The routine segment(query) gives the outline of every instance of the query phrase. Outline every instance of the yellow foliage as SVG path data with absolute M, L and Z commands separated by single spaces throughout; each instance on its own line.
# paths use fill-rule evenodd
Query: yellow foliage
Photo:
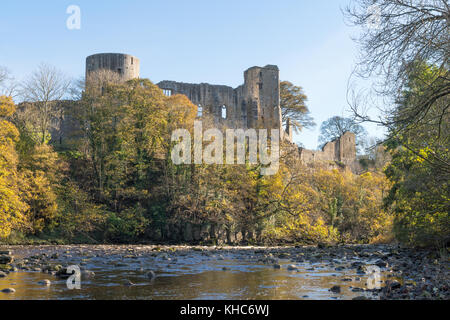
M 0 117 L 8 117 L 14 114 L 15 110 L 16 109 L 13 101 L 11 97 L 1 96 L 0 97 Z
M 19 134 L 17 128 L 11 123 L 3 119 L 0 123 L 0 238 L 4 238 L 8 236 L 13 229 L 22 226 L 25 220 L 24 212 L 27 208 L 26 204 L 21 200 L 20 196 L 18 172 L 17 173 L 18 158 L 15 147 Z M 14 112 L 15 108 L 11 98 L 0 97 L 0 116 L 10 116 Z

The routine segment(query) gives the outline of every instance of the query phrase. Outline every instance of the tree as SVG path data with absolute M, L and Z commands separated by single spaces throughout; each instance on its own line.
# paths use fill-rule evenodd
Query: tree
M 70 94 L 74 100 L 78 100 L 85 99 L 88 97 L 94 98 L 96 96 L 104 94 L 105 90 L 108 85 L 117 84 L 123 82 L 118 73 L 110 70 L 105 69 L 101 69 L 89 73 L 88 78 L 83 77 L 75 80 L 69 90 Z
M 389 134 L 393 137 L 387 142 L 387 146 L 392 156 L 392 161 L 385 172 L 394 185 L 385 202 L 394 209 L 396 214 L 396 233 L 399 239 L 405 242 L 420 245 L 433 245 L 442 246 L 450 240 L 450 221 L 449 188 L 450 174 L 448 164 L 450 160 L 450 136 L 445 133 L 450 131 L 450 114 L 445 112 L 450 102 L 448 97 L 433 103 L 425 116 L 400 134 L 398 134 L 395 126 Z M 425 94 L 428 87 L 427 83 L 434 81 L 442 71 L 436 67 L 417 63 L 415 71 L 409 74 L 409 79 L 400 99 L 394 116 L 402 117 L 402 113 L 407 112 L 415 105 L 415 101 Z
M 375 100 L 353 92 L 353 99 L 350 103 L 354 114 L 358 121 L 372 122 L 386 127 L 391 132 L 389 139 L 402 134 L 410 130 L 427 116 L 432 105 L 440 101 L 447 101 L 450 93 L 450 75 L 448 70 L 450 46 L 450 6 L 446 0 L 354 0 L 345 12 L 348 21 L 353 25 L 361 28 L 362 32 L 356 40 L 360 46 L 361 58 L 356 68 L 355 74 L 363 78 L 368 78 L 375 75 L 379 80 L 368 94 L 372 94 L 384 105 L 380 107 L 382 113 L 378 119 L 368 116 L 366 111 L 371 108 L 360 100 L 371 102 Z M 399 113 L 397 102 L 403 98 L 404 89 L 417 65 L 424 63 L 433 65 L 439 70 L 433 79 L 427 79 L 425 74 L 416 74 L 416 82 L 422 82 L 421 92 L 414 100 L 410 99 L 408 108 Z M 441 121 L 433 124 L 439 126 L 441 131 L 444 124 L 442 120 L 448 112 L 448 108 L 444 108 L 440 117 Z M 377 20 L 374 11 L 379 11 L 379 24 L 372 28 L 368 28 Z M 442 158 L 435 162 L 436 165 L 442 164 Z M 450 163 L 446 162 L 447 170 L 450 170 Z M 417 152 L 414 146 L 408 146 Z
M 351 132 L 355 134 L 357 147 L 360 152 L 364 150 L 365 143 L 365 139 L 367 135 L 367 132 L 364 127 L 363 127 L 350 118 L 346 118 L 335 116 L 323 122 L 320 129 L 319 143 L 320 143 L 322 148 L 327 142 L 332 141 L 341 137 L 345 132 Z
M 3 84 L 8 78 L 8 70 L 5 68 L 4 67 L 0 67 L 0 85 L 4 85 Z
M 51 66 L 42 63 L 32 74 L 27 81 L 22 84 L 21 95 L 24 100 L 31 103 L 27 107 L 34 111 L 28 121 L 32 123 L 36 128 L 39 138 L 40 143 L 44 143 L 49 139 L 50 131 L 59 128 L 61 119 L 63 115 L 62 105 L 60 100 L 68 93 L 71 82 L 62 72 Z
M 380 98 L 384 105 L 382 113 L 378 119 L 369 116 L 364 112 L 369 106 L 359 103 L 358 98 L 351 102 L 351 107 L 356 118 L 361 121 L 372 122 L 386 127 L 389 133 L 385 142 L 392 157 L 392 163 L 385 171 L 393 186 L 385 202 L 392 207 L 396 215 L 395 227 L 397 238 L 406 243 L 421 245 L 445 245 L 450 240 L 449 221 L 448 215 L 450 168 L 449 150 L 450 84 L 449 63 L 450 41 L 450 6 L 446 0 L 355 0 L 353 7 L 347 8 L 346 13 L 349 20 L 353 25 L 362 27 L 363 31 L 357 40 L 361 47 L 361 59 L 357 67 L 356 74 L 364 79 L 376 74 L 380 80 L 372 92 L 375 98 Z M 379 13 L 379 23 L 377 28 L 367 28 L 368 22 L 372 21 L 371 9 L 376 8 Z M 375 99 L 363 99 L 370 102 Z
M 0 66 L 0 95 L 9 96 L 14 97 L 17 93 L 17 87 L 18 87 L 17 83 L 11 75 L 8 69 Z
M 0 238 L 5 238 L 10 234 L 12 230 L 16 230 L 24 226 L 25 222 L 25 213 L 27 206 L 20 197 L 20 180 L 19 173 L 17 168 L 18 164 L 18 156 L 15 147 L 19 139 L 19 133 L 16 127 L 5 118 L 11 116 L 15 111 L 15 105 L 10 97 L 0 96 Z
M 448 62 L 450 48 L 449 37 L 450 6 L 446 0 L 352 0 L 351 5 L 346 8 L 345 13 L 347 19 L 351 25 L 360 27 L 362 31 L 356 41 L 360 46 L 362 55 L 357 67 L 358 75 L 368 77 L 378 73 L 384 76 L 383 87 L 390 92 L 402 86 L 407 77 L 408 69 L 407 65 L 417 60 L 426 61 L 439 67 L 445 67 Z
M 280 102 L 282 113 L 282 120 L 284 125 L 288 124 L 287 123 L 288 119 L 290 119 L 290 123 L 295 132 L 300 132 L 304 128 L 311 128 L 315 126 L 315 124 L 308 108 L 306 105 L 307 97 L 304 93 L 302 88 L 294 85 L 288 81 L 284 81 L 280 83 Z

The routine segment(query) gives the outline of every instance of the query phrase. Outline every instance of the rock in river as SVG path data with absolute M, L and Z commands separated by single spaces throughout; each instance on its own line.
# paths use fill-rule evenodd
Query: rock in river
M 367 266 L 363 265 L 360 265 L 357 269 L 357 274 L 361 275 L 368 274 L 368 270 Z
M 86 277 L 87 278 L 91 278 L 95 277 L 95 272 L 89 270 L 85 270 L 83 271 L 82 272 L 82 276 Z
M 38 284 L 44 286 L 49 286 L 51 285 L 51 281 L 46 279 L 39 281 Z
M 336 285 L 337 286 L 334 286 L 331 288 L 329 290 L 334 293 L 340 293 L 341 291 L 341 287 Z
M 296 271 L 299 269 L 294 265 L 289 265 L 287 268 L 287 270 L 292 271 Z
M 367 297 L 363 296 L 359 296 L 352 298 L 352 300 L 369 300 Z
M 13 257 L 10 255 L 0 255 L 0 264 L 8 264 L 12 262 L 13 262 Z
M 387 262 L 380 259 L 381 260 L 379 260 L 374 264 L 377 266 L 381 268 L 386 268 L 390 265 Z
M 13 288 L 7 288 L 5 289 L 4 289 L 0 292 L 7 293 L 14 293 L 17 291 Z
M 132 286 L 135 286 L 135 284 L 129 280 L 125 280 L 124 283 L 125 286 L 130 286 L 128 287 Z

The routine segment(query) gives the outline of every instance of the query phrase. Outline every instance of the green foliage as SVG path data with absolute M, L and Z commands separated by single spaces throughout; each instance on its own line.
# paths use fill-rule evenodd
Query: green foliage
M 34 124 L 25 117 L 16 119 L 20 130 L 14 132 L 10 145 L 11 169 L 17 177 L 17 191 L 11 192 L 23 206 L 22 210 L 26 227 L 22 232 L 31 241 L 42 238 L 54 241 L 84 242 L 133 243 L 152 240 L 184 240 L 190 226 L 198 231 L 202 240 L 218 244 L 219 233 L 232 243 L 235 235 L 245 243 L 307 243 L 348 241 L 367 242 L 384 236 L 390 229 L 390 216 L 381 207 L 382 194 L 386 188 L 386 181 L 377 173 L 357 176 L 345 171 L 305 168 L 295 157 L 287 156 L 282 159 L 280 171 L 274 176 L 261 176 L 259 165 L 174 165 L 170 159 L 172 130 L 183 128 L 191 132 L 198 109 L 185 96 L 177 95 L 166 97 L 158 87 L 143 78 L 123 83 L 102 82 L 102 91 L 87 88 L 81 100 L 73 105 L 83 132 L 71 148 L 58 154 L 45 142 L 34 138 Z M 297 114 L 299 122 L 307 120 L 306 98 L 299 87 L 283 82 L 289 96 L 284 96 L 290 116 Z M 15 232 L 11 241 L 19 241 L 21 232 Z M 205 119 L 204 127 L 210 124 Z M 17 227 L 11 226 L 9 232 Z
M 433 101 L 428 107 L 428 111 L 422 115 L 420 120 L 412 122 L 402 121 L 415 113 L 417 104 L 422 102 L 424 97 L 429 97 L 432 90 L 443 85 L 442 81 L 449 81 L 441 77 L 442 73 L 438 68 L 421 63 L 416 63 L 409 73 L 409 80 L 404 89 L 403 98 L 398 102 L 398 106 L 394 115 L 399 120 L 397 126 L 391 128 L 390 137 L 387 146 L 392 156 L 392 162 L 386 169 L 386 176 L 392 181 L 393 186 L 386 200 L 386 205 L 392 207 L 395 213 L 395 231 L 398 239 L 408 244 L 443 247 L 450 239 L 450 191 L 449 187 L 450 175 L 450 142 L 449 129 L 448 96 L 443 96 L 439 99 Z
M 150 222 L 145 216 L 145 209 L 137 205 L 135 208 L 130 208 L 119 213 L 110 212 L 106 220 L 104 239 L 109 242 L 120 243 L 134 243 L 141 239 Z
M 286 81 L 282 81 L 280 84 L 280 102 L 282 113 L 282 120 L 285 126 L 289 118 L 291 127 L 297 132 L 302 131 L 303 128 L 310 128 L 315 127 L 315 124 L 308 108 L 306 105 L 307 97 L 302 88 L 294 85 L 290 82 Z

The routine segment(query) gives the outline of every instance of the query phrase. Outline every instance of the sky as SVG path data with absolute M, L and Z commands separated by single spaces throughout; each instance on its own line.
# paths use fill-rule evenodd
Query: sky
M 0 15 L 0 65 L 8 68 L 17 80 L 23 80 L 41 63 L 51 64 L 73 78 L 84 77 L 86 57 L 92 54 L 106 52 L 128 53 L 137 57 L 141 60 L 141 78 L 148 78 L 155 83 L 164 80 L 171 80 L 192 83 L 206 83 L 227 85 L 237 87 L 243 83 L 243 71 L 253 66 L 278 65 L 281 79 L 302 87 L 308 97 L 308 106 L 317 124 L 314 130 L 305 130 L 295 137 L 295 141 L 310 149 L 317 149 L 320 124 L 332 116 L 349 116 L 347 101 L 347 83 L 355 64 L 358 51 L 357 45 L 350 37 L 358 32 L 346 24 L 341 10 L 351 0 L 129 0 L 125 1 L 109 0 L 52 0 L 28 1 L 22 0 L 8 1 L 2 0 Z M 66 22 L 70 15 L 66 11 L 70 5 L 77 5 L 81 11 L 81 29 L 67 29 Z M 375 126 L 366 126 L 370 136 L 382 137 L 383 129 Z

